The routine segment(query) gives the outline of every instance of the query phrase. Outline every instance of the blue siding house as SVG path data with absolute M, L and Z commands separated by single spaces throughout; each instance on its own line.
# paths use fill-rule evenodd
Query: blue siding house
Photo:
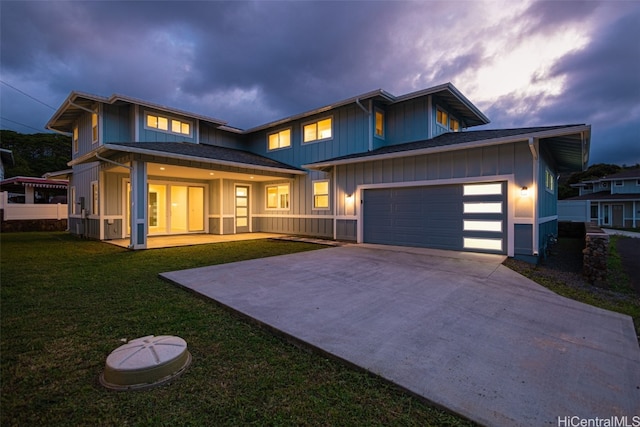
M 197 233 L 225 234 L 265 232 L 313 236 L 347 241 L 494 253 L 535 260 L 557 229 L 557 175 L 584 169 L 588 161 L 591 127 L 583 124 L 572 125 L 475 131 L 471 128 L 489 123 L 489 119 L 450 83 L 399 96 L 377 90 L 246 130 L 229 127 L 224 121 L 120 95 L 102 97 L 73 91 L 47 123 L 48 129 L 71 134 L 73 139 L 72 176 L 70 181 L 69 228 L 74 233 L 102 240 L 128 238 L 132 249 L 145 249 L 149 236 Z
M 604 227 L 633 228 L 640 226 L 640 168 L 634 168 L 625 170 L 615 174 L 596 179 L 585 180 L 571 186 L 579 188 L 579 195 L 574 197 L 559 201 L 561 212 L 560 220 L 586 222 L 590 222 L 596 225 Z

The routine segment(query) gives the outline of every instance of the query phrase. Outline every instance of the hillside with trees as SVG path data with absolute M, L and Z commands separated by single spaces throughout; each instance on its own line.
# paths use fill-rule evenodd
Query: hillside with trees
M 60 134 L 48 133 L 23 134 L 8 130 L 0 130 L 0 147 L 12 151 L 15 165 L 5 165 L 5 178 L 17 176 L 32 176 L 39 177 L 46 173 L 68 169 L 67 163 L 71 160 L 72 143 L 71 138 Z

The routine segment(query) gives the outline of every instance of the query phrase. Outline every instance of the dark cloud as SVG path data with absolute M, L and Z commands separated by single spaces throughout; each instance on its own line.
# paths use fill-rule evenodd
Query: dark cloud
M 637 133 L 640 95 L 639 40 L 640 5 L 636 2 L 533 2 L 527 7 L 512 7 L 513 11 L 496 9 L 496 3 L 464 2 L 183 2 L 164 1 L 150 2 L 23 2 L 3 1 L 0 5 L 0 51 L 2 79 L 56 107 L 73 89 L 103 95 L 119 93 L 227 120 L 231 125 L 247 128 L 379 88 L 400 94 L 451 81 L 465 94 L 476 91 L 484 83 L 469 78 L 470 72 L 500 59 L 500 52 L 488 50 L 493 41 L 502 41 L 506 49 L 514 49 L 529 38 L 575 28 L 576 23 L 593 29 L 589 45 L 559 59 L 551 69 L 538 71 L 531 82 L 534 86 L 551 78 L 564 78 L 564 87 L 559 95 L 540 93 L 525 95 L 518 89 L 493 101 L 472 98 L 492 120 L 492 127 L 503 127 L 590 122 L 594 127 L 593 155 L 621 162 L 638 152 L 629 147 L 640 146 Z M 35 127 L 43 127 L 52 112 L 2 84 L 2 116 Z M 620 140 L 620 150 L 613 142 L 598 146 L 601 132 L 613 140 Z M 486 20 L 487 10 L 504 16 L 502 20 Z M 3 120 L 3 127 L 14 127 Z

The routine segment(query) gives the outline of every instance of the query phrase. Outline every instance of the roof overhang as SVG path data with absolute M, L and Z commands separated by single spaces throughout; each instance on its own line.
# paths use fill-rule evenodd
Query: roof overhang
M 544 140 L 546 149 L 555 157 L 559 167 L 558 172 L 584 170 L 588 162 L 590 129 L 590 125 L 577 125 L 564 128 L 535 132 L 526 133 L 505 137 L 477 140 L 463 143 L 387 153 L 377 155 L 371 152 L 364 153 L 360 156 L 341 159 L 330 160 L 310 164 L 302 165 L 303 168 L 315 170 L 325 170 L 334 166 L 405 157 L 455 151 L 526 141 L 533 139 Z
M 266 172 L 273 172 L 297 175 L 306 175 L 305 171 L 298 169 L 282 168 L 246 163 L 224 160 L 207 158 L 184 154 L 172 153 L 164 151 L 141 148 L 145 144 L 140 144 L 141 147 L 122 146 L 118 144 L 104 144 L 104 145 L 92 151 L 69 162 L 68 165 L 72 166 L 100 161 L 117 153 L 122 153 L 137 154 L 177 160 L 192 161 L 207 164 L 241 168 L 246 169 L 258 170 Z
M 397 99 L 392 95 L 381 89 L 373 91 L 353 97 L 328 105 L 302 113 L 291 116 L 275 121 L 264 124 L 247 130 L 243 132 L 247 134 L 266 129 L 282 125 L 300 119 L 329 111 L 339 107 L 360 102 L 371 99 L 375 99 L 381 102 L 388 103 L 394 102 Z
M 441 85 L 404 95 L 396 98 L 395 102 L 401 102 L 424 96 L 433 95 L 445 101 L 452 113 L 457 117 L 463 120 L 467 127 L 483 125 L 490 123 L 490 119 L 485 115 L 451 83 L 446 83 Z
M 46 128 L 53 131 L 67 134 L 71 134 L 75 123 L 80 115 L 88 112 L 90 113 L 96 111 L 96 105 L 101 103 L 110 105 L 125 104 L 131 104 L 169 113 L 169 114 L 180 115 L 204 121 L 212 124 L 216 126 L 225 126 L 226 122 L 218 119 L 196 114 L 130 97 L 118 94 L 114 94 L 109 97 L 105 97 L 74 91 L 67 98 L 58 109 L 47 123 Z
M 0 182 L 0 186 L 17 186 L 37 188 L 45 188 L 62 189 L 66 189 L 68 185 L 68 181 L 60 179 L 51 179 L 32 177 L 28 177 L 18 176 L 16 177 L 9 178 Z

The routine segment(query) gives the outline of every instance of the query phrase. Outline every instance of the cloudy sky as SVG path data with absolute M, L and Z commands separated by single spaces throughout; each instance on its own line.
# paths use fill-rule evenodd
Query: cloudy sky
M 117 93 L 225 120 L 229 125 L 246 129 L 380 88 L 397 96 L 450 81 L 493 121 L 484 129 L 584 123 L 592 124 L 591 163 L 640 164 L 640 1 L 478 1 L 224 2 L 4 1 L 0 1 L 0 104 L 1 128 L 27 133 L 42 131 L 49 118 L 72 90 L 107 96 Z

